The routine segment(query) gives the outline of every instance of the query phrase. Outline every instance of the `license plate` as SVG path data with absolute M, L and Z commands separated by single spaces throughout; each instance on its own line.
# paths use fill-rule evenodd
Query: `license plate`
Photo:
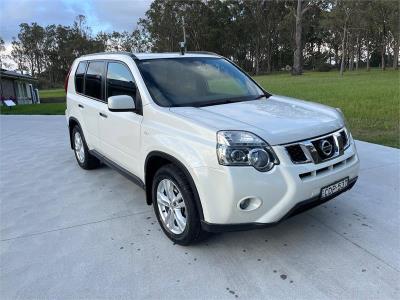
M 325 187 L 321 189 L 321 197 L 322 199 L 338 193 L 343 190 L 348 186 L 349 178 L 347 177 L 337 182 Z

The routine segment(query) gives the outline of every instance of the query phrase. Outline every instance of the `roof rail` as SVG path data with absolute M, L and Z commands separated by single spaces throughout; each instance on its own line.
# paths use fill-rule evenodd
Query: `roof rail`
M 112 51 L 108 52 L 100 52 L 89 54 L 82 55 L 81 57 L 90 56 L 101 55 L 110 54 L 114 54 L 127 55 L 131 57 L 131 58 L 135 60 L 137 59 L 136 54 L 135 56 L 132 52 L 122 51 Z
M 213 52 L 207 51 L 186 51 L 185 53 L 201 54 L 206 54 L 210 55 L 221 56 L 218 54 Z
M 138 60 L 138 58 L 134 53 L 125 51 L 112 51 L 108 52 L 101 52 L 89 54 L 82 55 L 81 57 L 91 56 L 102 55 L 114 54 L 127 55 L 131 57 L 132 59 L 137 60 Z M 219 54 L 213 52 L 205 51 L 188 51 L 184 53 L 193 54 L 204 54 L 216 56 L 221 57 Z M 167 53 L 169 53 L 168 51 Z M 178 53 L 177 51 L 176 53 Z M 160 52 L 159 54 L 161 54 Z

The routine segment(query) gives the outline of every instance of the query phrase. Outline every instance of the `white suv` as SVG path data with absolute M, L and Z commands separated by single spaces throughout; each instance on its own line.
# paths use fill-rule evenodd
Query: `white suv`
M 67 100 L 66 118 L 68 123 L 71 145 L 79 165 L 85 169 L 95 168 L 102 162 L 116 169 L 146 190 L 146 204 L 153 204 L 156 216 L 165 234 L 176 243 L 185 245 L 199 239 L 205 233 L 258 228 L 273 225 L 291 216 L 329 200 L 352 187 L 357 180 L 359 161 L 354 143 L 340 110 L 318 104 L 270 94 L 264 90 L 249 76 L 229 60 L 212 53 L 183 53 L 148 54 L 116 53 L 100 53 L 81 57 L 76 59 L 66 80 Z

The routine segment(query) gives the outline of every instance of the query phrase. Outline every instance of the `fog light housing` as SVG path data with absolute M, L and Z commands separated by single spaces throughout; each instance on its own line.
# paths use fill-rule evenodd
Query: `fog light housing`
M 262 203 L 262 200 L 256 197 L 247 197 L 239 201 L 238 206 L 239 209 L 243 211 L 251 211 L 256 209 L 260 207 Z

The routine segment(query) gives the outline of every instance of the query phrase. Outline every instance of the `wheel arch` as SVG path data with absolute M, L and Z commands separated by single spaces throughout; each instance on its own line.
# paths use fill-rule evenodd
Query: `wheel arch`
M 68 121 L 69 134 L 70 142 L 71 149 L 74 149 L 73 142 L 72 132 L 74 127 L 77 126 L 79 127 L 82 132 L 82 128 L 78 120 L 74 117 L 70 117 Z
M 147 156 L 145 160 L 144 170 L 145 178 L 145 183 L 146 201 L 148 205 L 152 205 L 152 184 L 154 175 L 157 170 L 164 165 L 168 164 L 172 164 L 179 168 L 185 175 L 188 181 L 193 192 L 196 207 L 199 214 L 200 220 L 204 220 L 203 210 L 202 207 L 198 191 L 194 181 L 190 173 L 183 163 L 176 158 L 164 152 L 158 151 L 151 151 Z

